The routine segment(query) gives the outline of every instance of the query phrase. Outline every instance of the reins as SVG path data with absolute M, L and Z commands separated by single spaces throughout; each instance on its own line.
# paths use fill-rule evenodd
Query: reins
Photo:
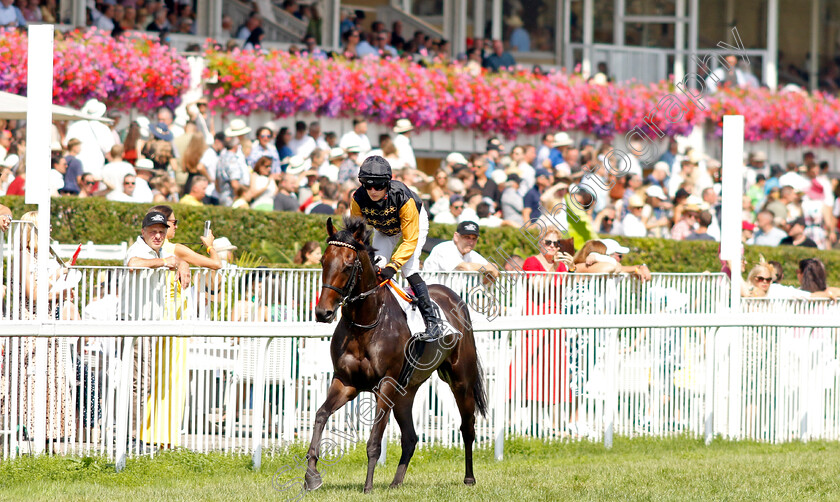
M 361 262 L 358 256 L 359 251 L 354 245 L 339 241 L 328 241 L 327 244 L 353 249 L 356 253 L 356 257 L 353 264 L 350 274 L 350 279 L 345 287 L 340 289 L 332 285 L 328 284 L 322 283 L 322 288 L 330 289 L 342 296 L 337 308 L 342 308 L 364 299 L 377 292 L 380 287 L 389 281 L 384 281 L 367 291 L 361 293 L 355 296 L 350 296 L 356 284 L 358 277 L 362 270 Z M 362 329 L 371 329 L 380 323 L 381 309 L 379 309 L 376 319 L 371 325 L 362 325 L 351 321 L 351 324 Z

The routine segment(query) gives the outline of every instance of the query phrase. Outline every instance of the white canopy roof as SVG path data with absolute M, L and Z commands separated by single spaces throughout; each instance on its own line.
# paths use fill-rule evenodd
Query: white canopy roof
M 27 97 L 11 93 L 0 91 L 0 119 L 25 119 L 27 112 Z M 81 111 L 66 106 L 53 105 L 53 113 L 52 117 L 54 121 L 75 120 L 96 120 L 109 123 L 113 120 L 106 118 L 95 118 L 82 113 Z

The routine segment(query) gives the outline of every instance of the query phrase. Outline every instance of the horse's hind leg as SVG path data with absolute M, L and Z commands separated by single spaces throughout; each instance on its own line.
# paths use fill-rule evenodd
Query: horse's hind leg
M 357 389 L 345 385 L 334 377 L 328 391 L 328 395 L 324 403 L 317 411 L 313 429 L 313 434 L 309 449 L 306 457 L 307 461 L 307 468 L 305 476 L 306 490 L 314 490 L 320 487 L 322 483 L 321 477 L 316 467 L 319 456 L 319 449 L 321 438 L 327 419 L 337 410 L 358 394 Z
M 460 412 L 462 423 L 460 428 L 464 442 L 465 452 L 465 474 L 464 483 L 468 485 L 474 485 L 476 481 L 473 472 L 473 460 L 472 456 L 473 444 L 475 437 L 475 414 L 476 404 L 474 395 L 472 382 L 463 376 L 450 373 L 451 378 L 450 383 L 450 387 L 453 393 Z
M 389 487 L 396 488 L 402 484 L 407 470 L 408 465 L 414 453 L 418 438 L 413 423 L 412 412 L 416 389 L 408 391 L 408 394 L 399 398 L 394 408 L 394 416 L 400 428 L 401 436 L 401 455 L 398 467 L 393 481 Z

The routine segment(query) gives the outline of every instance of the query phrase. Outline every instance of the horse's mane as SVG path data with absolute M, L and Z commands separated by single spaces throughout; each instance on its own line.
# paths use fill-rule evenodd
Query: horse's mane
M 363 251 L 368 253 L 371 263 L 375 265 L 375 258 L 376 260 L 375 249 L 371 245 L 371 237 L 374 230 L 368 229 L 363 218 L 348 216 L 343 217 L 343 229 L 337 232 L 331 237 L 327 237 L 327 242 L 332 241 L 338 241 L 352 246 L 358 251 Z M 355 238 L 355 234 L 361 230 L 363 237 L 361 242 Z

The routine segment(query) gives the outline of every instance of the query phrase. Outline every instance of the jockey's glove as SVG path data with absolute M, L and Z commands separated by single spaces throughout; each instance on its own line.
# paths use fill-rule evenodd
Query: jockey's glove
M 380 269 L 379 274 L 382 280 L 385 281 L 392 279 L 395 275 L 397 271 L 393 268 L 389 266 Z

